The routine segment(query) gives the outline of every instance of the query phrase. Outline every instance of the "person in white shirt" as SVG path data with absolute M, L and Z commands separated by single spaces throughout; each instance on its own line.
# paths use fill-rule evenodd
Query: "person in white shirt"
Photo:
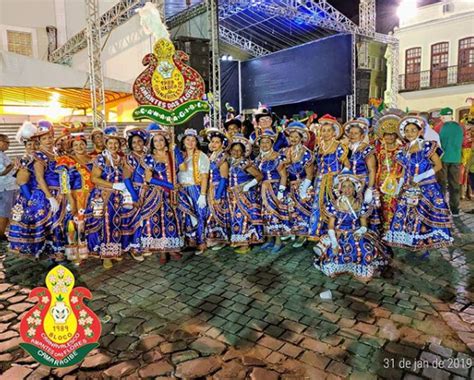
M 183 156 L 184 162 L 179 164 L 178 173 L 177 177 L 179 186 L 179 210 L 182 214 L 182 226 L 186 239 L 186 243 L 192 247 L 197 247 L 196 255 L 202 254 L 206 248 L 205 231 L 205 227 L 208 214 L 207 195 L 208 181 L 210 166 L 209 158 L 200 149 L 198 134 L 196 130 L 192 129 L 186 129 L 183 136 L 180 141 L 180 146 Z
M 14 166 L 12 160 L 4 153 L 8 150 L 10 142 L 8 136 L 4 134 L 0 134 L 0 239 L 5 240 L 5 232 L 11 215 L 11 211 L 16 197 L 16 192 L 18 188 L 14 175 Z

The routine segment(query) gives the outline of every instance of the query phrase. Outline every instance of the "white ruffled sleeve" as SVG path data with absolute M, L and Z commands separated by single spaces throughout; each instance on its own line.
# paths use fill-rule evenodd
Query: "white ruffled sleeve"
M 208 157 L 202 152 L 200 152 L 200 155 L 198 165 L 199 173 L 202 174 L 208 174 L 210 170 L 210 161 Z

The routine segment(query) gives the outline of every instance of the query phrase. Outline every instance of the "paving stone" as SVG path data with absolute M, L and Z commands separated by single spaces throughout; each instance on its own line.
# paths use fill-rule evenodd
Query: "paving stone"
M 160 361 L 149 364 L 142 368 L 138 371 L 140 378 L 147 378 L 173 374 L 174 368 L 169 362 L 165 360 Z
M 351 368 L 343 363 L 334 360 L 333 359 L 329 365 L 328 365 L 326 369 L 327 371 L 343 378 L 348 377 L 351 372 Z
M 181 363 L 176 367 L 175 376 L 182 378 L 189 378 L 191 379 L 210 375 L 216 371 L 221 368 L 222 364 L 220 360 L 214 357 L 209 357 L 207 358 L 201 358 L 195 359 Z
M 287 356 L 294 358 L 298 357 L 299 355 L 303 350 L 300 348 L 296 346 L 289 343 L 285 343 L 279 350 L 279 352 Z
M 25 379 L 33 370 L 34 369 L 24 366 L 13 366 L 7 370 L 2 374 L 0 374 L 0 380 Z
M 226 350 L 226 346 L 222 343 L 216 340 L 206 337 L 202 337 L 194 341 L 190 346 L 190 348 L 201 353 L 203 356 L 218 355 L 222 353 Z
M 14 312 L 10 311 L 0 311 L 0 322 L 7 322 L 11 321 L 16 318 L 17 315 Z
M 16 338 L 11 338 L 8 340 L 0 342 L 0 353 L 5 353 L 16 349 L 20 349 L 19 344 L 22 343 L 22 339 L 19 337 L 14 337 Z
M 194 359 L 199 357 L 199 354 L 195 351 L 191 350 L 188 350 L 184 351 L 173 353 L 171 359 L 172 363 L 176 365 L 183 362 Z
M 429 347 L 430 351 L 434 352 L 434 353 L 442 356 L 447 358 L 451 358 L 453 354 L 453 350 L 449 348 L 441 346 L 441 345 L 433 343 L 431 343 Z
M 143 360 L 147 363 L 156 362 L 162 359 L 163 359 L 163 355 L 159 349 L 157 348 L 155 348 L 147 352 L 143 355 Z
M 75 364 L 77 365 L 69 366 L 71 367 L 57 368 L 53 369 L 52 372 L 55 375 L 60 378 L 64 378 L 65 376 L 79 368 L 79 364 Z
M 320 355 L 310 351 L 305 351 L 302 355 L 300 359 L 303 362 L 311 366 L 324 370 L 328 365 L 331 360 L 331 359 L 322 355 Z
M 138 361 L 134 360 L 129 360 L 131 361 L 126 361 L 115 365 L 107 369 L 103 372 L 104 376 L 114 378 L 118 378 L 132 374 L 139 366 L 140 364 Z
M 30 303 L 25 302 L 23 303 L 19 303 L 11 305 L 6 309 L 9 310 L 10 310 L 16 313 L 22 313 L 32 307 L 32 304 Z
M 162 336 L 154 334 L 153 334 L 142 338 L 139 343 L 136 350 L 147 351 L 155 347 L 159 344 L 165 341 L 165 340 Z
M 215 373 L 212 380 L 245 380 L 246 376 L 247 369 L 243 366 L 236 360 L 234 360 L 223 364 L 222 369 Z
M 252 356 L 244 355 L 242 358 L 242 363 L 247 366 L 265 366 L 265 362 L 264 361 Z
M 81 365 L 81 368 L 90 369 L 97 369 L 102 368 L 111 362 L 111 357 L 108 355 L 103 353 L 99 353 L 91 356 L 87 356 L 84 360 Z
M 182 341 L 179 341 L 170 343 L 169 342 L 160 344 L 160 351 L 165 354 L 171 353 L 184 350 L 188 347 L 187 346 L 186 342 Z
M 19 333 L 16 331 L 10 330 L 0 334 L 0 341 L 2 341 L 15 337 L 19 336 Z
M 428 368 L 424 368 L 422 374 L 428 378 L 432 380 L 447 380 L 451 377 L 450 376 L 449 372 L 447 372 L 441 369 L 437 368 L 430 367 Z
M 253 380 L 278 380 L 279 376 L 278 372 L 256 367 L 257 368 L 254 368 L 250 374 L 250 379 Z
M 138 340 L 138 338 L 131 336 L 119 336 L 109 345 L 109 349 L 119 352 L 119 353 L 125 351 L 130 351 L 132 348 L 132 344 Z
M 389 342 L 385 347 L 385 350 L 391 353 L 406 356 L 412 358 L 416 358 L 418 355 L 418 350 L 414 348 L 399 344 L 393 342 Z
M 118 325 L 116 326 L 115 330 L 115 334 L 118 335 L 125 335 L 137 330 L 138 326 L 144 322 L 144 319 L 132 317 L 127 317 L 120 321 Z

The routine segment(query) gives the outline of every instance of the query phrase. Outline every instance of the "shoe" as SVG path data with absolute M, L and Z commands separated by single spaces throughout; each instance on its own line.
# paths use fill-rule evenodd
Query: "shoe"
M 150 251 L 146 251 L 148 252 L 143 252 L 143 256 L 145 257 L 149 257 L 152 256 L 153 253 Z
M 239 254 L 246 254 L 250 252 L 251 250 L 251 248 L 249 247 L 240 247 L 236 249 L 235 248 L 235 252 Z
M 423 261 L 428 261 L 429 259 L 430 254 L 429 251 L 426 251 L 421 255 L 420 260 Z
M 319 257 L 322 255 L 322 252 L 320 247 L 316 246 L 314 248 L 313 246 L 313 251 L 316 256 Z
M 113 266 L 112 260 L 110 259 L 103 259 L 103 268 L 106 270 L 108 270 L 112 268 Z
M 294 237 L 294 235 L 285 235 L 287 236 L 282 236 L 281 239 L 283 241 L 285 241 L 289 239 Z
M 274 246 L 274 242 L 271 240 L 268 241 L 261 246 L 260 245 L 260 250 L 265 250 L 270 249 Z
M 193 253 L 197 256 L 201 256 L 204 252 L 204 250 L 197 250 Z
M 275 245 L 274 245 L 270 252 L 271 254 L 275 254 L 279 252 L 283 247 L 283 245 L 281 244 L 277 244 Z
M 118 262 L 120 262 L 124 259 L 122 258 L 124 257 L 120 256 L 113 259 L 117 261 Z
M 291 246 L 294 248 L 300 248 L 305 244 L 307 239 L 305 238 L 302 240 L 298 240 Z
M 144 260 L 144 258 L 142 254 L 138 253 L 136 253 L 130 252 L 130 254 L 135 261 L 139 262 L 143 262 Z
M 182 259 L 182 255 L 180 253 L 174 252 L 176 253 L 170 253 L 170 256 L 171 260 L 176 261 L 178 261 Z
M 226 246 L 224 245 L 216 245 L 212 247 L 211 250 L 214 251 L 218 251 L 224 248 Z

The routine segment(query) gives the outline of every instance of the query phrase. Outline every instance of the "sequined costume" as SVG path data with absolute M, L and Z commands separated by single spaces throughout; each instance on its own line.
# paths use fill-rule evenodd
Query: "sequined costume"
M 178 216 L 177 205 L 173 204 L 172 193 L 170 190 L 157 184 L 150 183 L 145 186 L 144 191 L 142 210 L 142 226 L 141 243 L 144 250 L 154 252 L 179 252 L 184 245 L 184 238 Z M 144 168 L 152 171 L 152 178 L 156 179 L 160 181 L 173 182 L 172 175 L 171 156 L 167 162 L 163 162 L 157 161 L 150 153 L 144 157 L 143 162 Z
M 297 236 L 309 236 L 309 224 L 311 216 L 312 197 L 310 195 L 305 199 L 301 199 L 299 190 L 301 184 L 306 177 L 306 171 L 305 169 L 313 163 L 313 155 L 305 146 L 300 146 L 303 151 L 300 158 L 295 162 L 291 162 L 290 155 L 292 147 L 285 149 L 283 154 L 285 157 L 285 163 L 288 175 L 289 187 L 289 212 L 291 232 Z
M 279 191 L 279 187 L 281 178 L 278 168 L 283 164 L 284 158 L 277 154 L 275 158 L 267 158 L 260 155 L 257 158 L 255 163 L 257 167 L 263 175 L 263 179 L 260 186 L 261 204 L 261 212 L 263 223 L 263 231 L 265 236 L 282 236 L 290 234 L 290 228 L 288 211 L 288 207 L 284 200 L 278 200 L 277 196 Z M 285 190 L 284 197 L 285 199 L 288 195 Z
M 90 254 L 96 255 L 103 259 L 116 258 L 122 256 L 122 221 L 124 214 L 123 203 L 124 205 L 124 197 L 121 191 L 96 185 L 89 195 L 85 216 L 86 221 L 85 228 L 88 247 Z M 114 165 L 106 158 L 106 150 L 95 158 L 93 165 L 101 170 L 101 179 L 113 183 L 118 183 L 123 182 L 123 157 Z
M 369 216 L 372 210 L 368 205 L 364 204 L 351 210 L 345 210 L 341 207 L 337 207 L 341 199 L 329 204 L 326 209 L 329 217 L 335 218 L 335 228 L 338 244 L 337 253 L 333 248 L 330 243 L 328 235 L 323 235 L 317 245 L 320 255 L 315 257 L 314 262 L 314 266 L 328 276 L 334 276 L 339 274 L 348 273 L 354 276 L 366 279 L 371 278 L 378 269 L 382 269 L 388 262 L 382 253 L 383 249 L 379 245 L 377 236 L 374 232 L 369 230 L 357 239 L 355 233 L 361 226 L 360 218 Z
M 230 239 L 233 246 L 247 246 L 250 244 L 254 244 L 263 242 L 263 229 L 260 205 L 256 186 L 252 187 L 246 192 L 243 191 L 243 185 L 255 178 L 246 171 L 249 166 L 254 165 L 247 159 L 243 159 L 234 164 L 231 160 L 229 175 L 229 187 L 228 191 L 231 222 L 231 228 Z
M 452 226 L 452 219 L 451 214 L 442 194 L 438 183 L 434 175 L 424 179 L 418 184 L 413 183 L 413 176 L 429 171 L 433 166 L 430 157 L 435 153 L 442 154 L 441 150 L 435 141 L 422 141 L 420 151 L 409 153 L 409 146 L 398 152 L 396 158 L 403 168 L 404 187 L 398 197 L 398 204 L 389 229 L 384 236 L 384 240 L 388 246 L 406 248 L 412 250 L 426 250 L 449 246 L 453 241 L 450 230 Z
M 11 223 L 9 235 L 10 248 L 12 251 L 37 257 L 44 254 L 52 258 L 61 257 L 65 250 L 66 240 L 65 232 L 66 226 L 66 212 L 67 200 L 66 195 L 70 185 L 66 167 L 58 165 L 57 161 L 42 151 L 38 151 L 33 154 L 34 160 L 44 166 L 44 179 L 51 194 L 59 204 L 58 210 L 54 213 L 51 209 L 50 203 L 45 194 L 38 186 L 34 186 L 37 182 L 33 170 L 34 163 L 25 164 L 30 173 L 31 196 L 21 218 L 14 215 Z
M 325 212 L 326 206 L 330 200 L 332 193 L 332 188 L 334 177 L 339 174 L 344 167 L 344 161 L 347 159 L 348 151 L 346 147 L 340 143 L 334 143 L 334 147 L 326 153 L 320 144 L 315 153 L 315 163 L 316 177 L 314 183 L 314 192 L 315 196 L 312 208 L 310 223 L 310 235 L 314 240 L 318 240 L 321 235 L 327 232 L 327 216 Z
M 209 244 L 207 245 L 224 244 L 229 241 L 230 217 L 227 188 L 223 189 L 222 194 L 218 194 L 219 186 L 222 179 L 220 171 L 220 167 L 225 160 L 227 160 L 227 156 L 225 152 L 221 151 L 222 152 L 212 153 L 210 157 L 209 185 L 207 197 L 207 201 L 209 209 L 209 214 L 206 225 L 206 240 Z M 220 198 L 216 199 L 218 195 Z

